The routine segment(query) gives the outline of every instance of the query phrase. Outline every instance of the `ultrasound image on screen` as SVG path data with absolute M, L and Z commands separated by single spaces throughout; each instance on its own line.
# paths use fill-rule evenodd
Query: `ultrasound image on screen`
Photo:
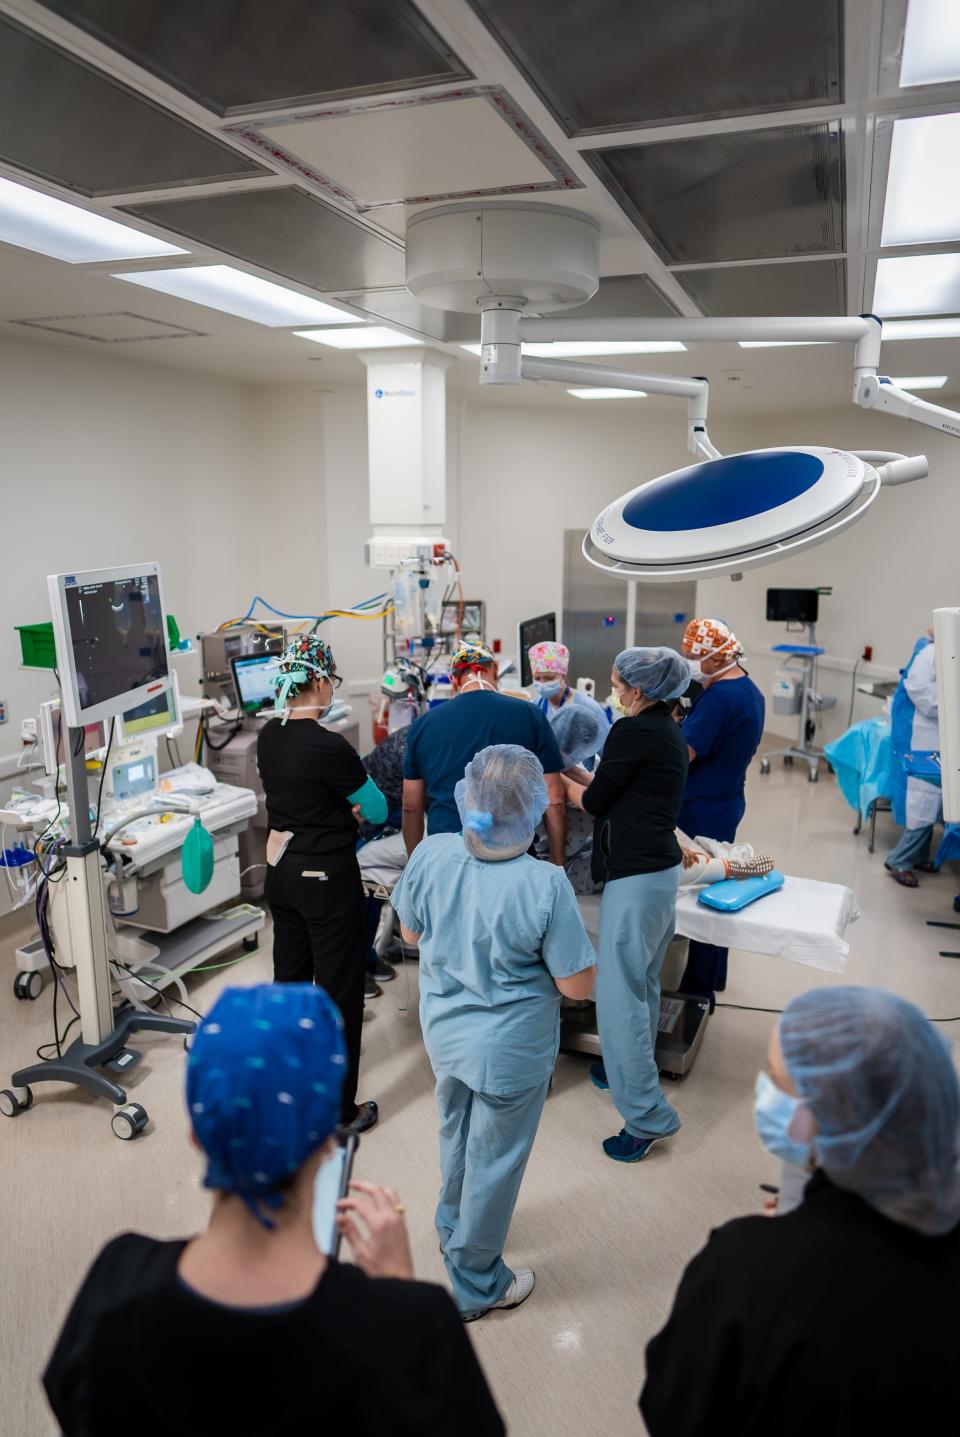
M 66 587 L 65 596 L 81 707 L 88 708 L 113 699 L 169 674 L 158 579 L 154 574 L 127 579 Z

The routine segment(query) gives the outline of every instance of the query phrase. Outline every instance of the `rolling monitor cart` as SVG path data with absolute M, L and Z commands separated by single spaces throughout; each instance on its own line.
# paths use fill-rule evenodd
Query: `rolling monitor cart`
M 532 682 L 532 673 L 529 662 L 529 649 L 536 643 L 557 640 L 556 612 L 541 615 L 521 622 L 518 626 L 518 659 L 520 666 L 520 679 L 522 687 L 528 687 Z
M 140 1057 L 125 1045 L 131 1033 L 148 1030 L 183 1034 L 194 1032 L 195 1023 L 130 1008 L 118 1016 L 113 1009 L 111 973 L 100 866 L 100 842 L 91 827 L 84 748 L 84 725 L 111 719 L 160 699 L 170 688 L 170 669 L 159 569 L 156 563 L 48 577 L 64 719 L 63 747 L 71 825 L 71 842 L 64 847 L 67 913 L 79 995 L 81 1035 L 54 1060 L 33 1064 L 12 1074 L 12 1088 L 0 1090 L 0 1113 L 11 1118 L 32 1106 L 31 1083 L 54 1081 L 76 1085 L 115 1104 L 112 1128 L 117 1137 L 132 1139 L 147 1124 L 147 1114 L 139 1103 L 127 1103 L 126 1090 L 100 1070 L 109 1064 L 120 1074 Z
M 785 623 L 788 629 L 807 629 L 806 644 L 789 643 L 772 646 L 772 652 L 784 658 L 774 692 L 774 711 L 799 716 L 799 741 L 781 750 L 770 751 L 761 756 L 761 774 L 769 774 L 772 759 L 781 757 L 787 766 L 798 760 L 807 764 L 809 782 L 817 782 L 820 762 L 824 757 L 823 749 L 813 744 L 817 715 L 835 706 L 837 698 L 820 696 L 815 687 L 816 660 L 826 651 L 816 643 L 815 627 L 819 614 L 819 596 L 832 593 L 829 589 L 767 589 L 766 617 L 769 622 Z

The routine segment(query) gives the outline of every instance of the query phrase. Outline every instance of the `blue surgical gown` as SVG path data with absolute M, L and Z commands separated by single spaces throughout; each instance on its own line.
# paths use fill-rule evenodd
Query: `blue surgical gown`
M 420 1015 L 426 1048 L 436 1075 L 456 1078 L 476 1092 L 499 1096 L 517 1094 L 543 1082 L 552 1071 L 558 1050 L 560 997 L 554 980 L 570 977 L 595 964 L 595 953 L 585 930 L 574 892 L 562 869 L 524 854 L 501 862 L 479 861 L 468 854 L 460 834 L 429 835 L 415 850 L 390 899 L 404 926 L 420 935 Z

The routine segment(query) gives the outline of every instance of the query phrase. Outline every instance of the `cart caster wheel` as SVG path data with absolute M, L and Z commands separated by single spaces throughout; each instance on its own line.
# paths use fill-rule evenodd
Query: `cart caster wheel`
M 259 947 L 259 939 L 255 936 L 249 936 L 243 938 L 242 942 L 243 950 L 248 953 L 254 953 Z
M 27 1111 L 33 1104 L 33 1091 L 28 1087 L 0 1090 L 0 1114 L 9 1117 L 16 1117 L 22 1112 Z
M 31 972 L 21 972 L 16 975 L 13 985 L 14 996 L 19 1000 L 33 1001 L 40 997 L 43 987 L 43 975 L 38 971 Z
M 768 760 L 761 760 L 760 771 L 762 775 L 768 775 L 770 772 L 770 764 Z
M 783 762 L 785 766 L 793 766 L 794 761 L 792 755 L 787 754 L 783 758 Z
M 819 778 L 818 770 L 814 769 L 810 769 L 808 775 L 808 781 L 812 783 L 818 782 L 818 776 Z
M 130 1103 L 116 1110 L 111 1121 L 112 1130 L 116 1136 L 122 1140 L 129 1141 L 133 1139 L 141 1132 L 148 1122 L 148 1115 L 145 1109 L 138 1103 Z

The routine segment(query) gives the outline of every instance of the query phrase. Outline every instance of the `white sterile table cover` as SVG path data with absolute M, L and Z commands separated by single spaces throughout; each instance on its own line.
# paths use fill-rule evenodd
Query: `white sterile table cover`
M 676 931 L 679 935 L 722 946 L 760 953 L 835 973 L 843 973 L 850 948 L 844 937 L 847 927 L 860 916 L 854 893 L 845 886 L 815 880 L 787 876 L 783 888 L 734 913 L 721 913 L 698 903 L 699 886 L 682 887 L 678 895 Z M 588 895 L 578 898 L 588 934 L 595 939 L 599 933 L 600 896 Z
M 843 973 L 850 947 L 844 938 L 847 927 L 860 916 L 854 893 L 845 886 L 815 880 L 787 876 L 783 888 L 735 912 L 721 913 L 698 903 L 699 887 L 680 889 L 677 905 L 677 932 L 687 937 L 712 944 L 774 956 L 834 973 Z

